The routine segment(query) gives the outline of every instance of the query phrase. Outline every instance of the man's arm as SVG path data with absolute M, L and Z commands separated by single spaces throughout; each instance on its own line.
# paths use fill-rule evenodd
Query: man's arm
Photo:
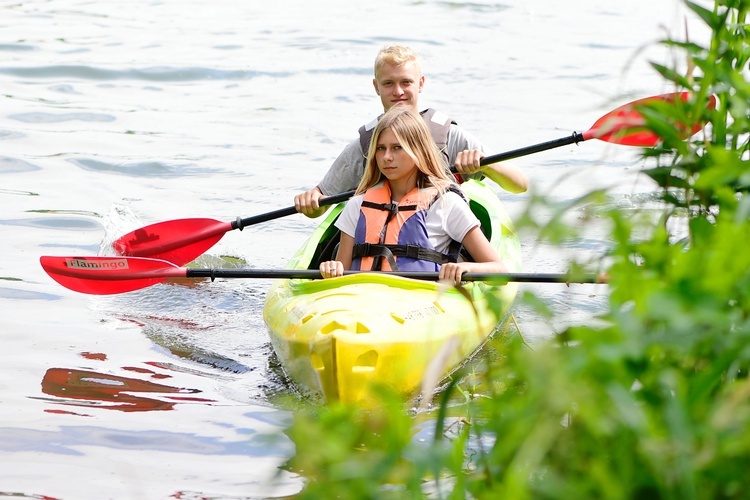
M 339 155 L 331 166 L 322 180 L 318 185 L 320 191 L 324 196 L 329 196 L 338 194 L 355 189 L 358 185 L 364 173 L 364 154 L 359 139 L 349 143 Z
M 296 210 L 311 218 L 320 217 L 329 207 L 319 207 L 319 200 L 324 196 L 330 196 L 355 189 L 358 185 L 364 171 L 364 159 L 359 139 L 349 143 L 339 155 L 331 166 L 321 182 L 316 187 L 295 196 L 294 201 Z

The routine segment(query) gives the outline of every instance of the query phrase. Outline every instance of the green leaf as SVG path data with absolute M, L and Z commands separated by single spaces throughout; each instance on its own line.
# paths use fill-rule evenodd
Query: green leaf
M 695 3 L 686 0 L 685 2 L 687 6 L 701 18 L 709 27 L 712 31 L 716 31 L 720 30 L 723 24 L 724 19 L 711 11 L 706 9 Z

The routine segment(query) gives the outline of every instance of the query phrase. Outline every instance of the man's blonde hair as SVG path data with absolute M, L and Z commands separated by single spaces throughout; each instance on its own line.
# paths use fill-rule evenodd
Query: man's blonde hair
M 379 70 L 386 64 L 398 66 L 410 61 L 414 62 L 420 76 L 421 76 L 421 68 L 420 59 L 417 53 L 407 46 L 399 45 L 390 45 L 382 48 L 376 57 L 374 65 L 374 74 L 377 79 Z

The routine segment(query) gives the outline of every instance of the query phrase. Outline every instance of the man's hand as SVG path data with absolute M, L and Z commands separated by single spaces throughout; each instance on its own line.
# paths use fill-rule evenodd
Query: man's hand
M 457 154 L 454 164 L 459 174 L 472 174 L 482 169 L 480 162 L 484 154 L 479 150 L 464 150 Z
M 313 218 L 320 216 L 327 209 L 324 207 L 320 207 L 319 202 L 323 195 L 317 186 L 305 192 L 295 196 L 294 203 L 296 211 L 305 215 L 308 217 Z
M 524 193 L 528 188 L 528 179 L 526 175 L 517 168 L 507 163 L 496 163 L 486 166 L 481 166 L 481 160 L 485 155 L 479 150 L 465 150 L 458 153 L 454 164 L 458 173 L 466 175 L 475 173 L 481 171 L 487 177 L 496 183 L 505 190 L 512 193 Z

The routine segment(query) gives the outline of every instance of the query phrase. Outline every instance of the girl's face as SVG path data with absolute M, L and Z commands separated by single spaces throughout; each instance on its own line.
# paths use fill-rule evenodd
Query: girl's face
M 376 163 L 381 173 L 391 182 L 408 179 L 411 175 L 416 180 L 417 165 L 414 161 L 401 146 L 395 135 L 390 128 L 385 128 L 380 134 L 378 140 L 375 153 Z

